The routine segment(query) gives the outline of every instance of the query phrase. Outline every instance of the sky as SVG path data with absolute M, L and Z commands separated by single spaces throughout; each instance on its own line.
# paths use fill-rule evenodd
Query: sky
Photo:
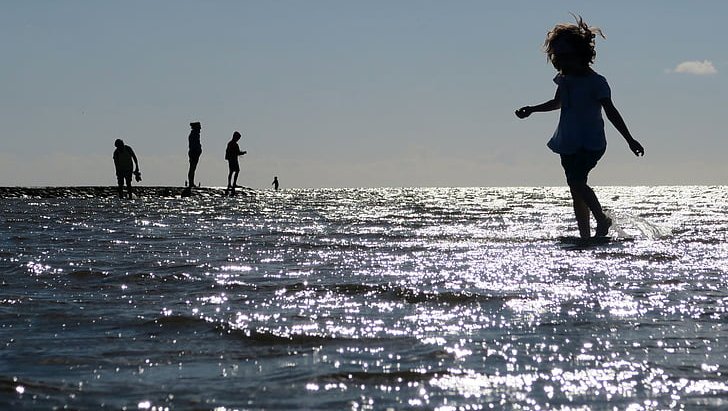
M 723 122 L 728 108 L 728 35 L 724 28 L 728 2 L 659 0 L 627 1 L 427 1 L 390 0 L 154 1 L 4 1 L 0 6 L 0 125 L 0 186 L 114 185 L 113 141 L 120 137 L 137 152 L 145 185 L 183 185 L 187 174 L 187 138 L 191 121 L 201 121 L 203 152 L 196 176 L 203 186 L 225 186 L 227 174 L 224 150 L 234 131 L 243 133 L 240 185 L 267 189 L 276 175 L 284 188 L 353 187 L 386 187 L 557 186 L 566 184 L 557 156 L 545 147 L 558 122 L 558 112 L 537 113 L 522 121 L 512 114 L 520 106 L 538 104 L 553 97 L 555 72 L 541 49 L 546 34 L 556 23 L 573 21 L 570 12 L 601 28 L 607 39 L 598 38 L 595 70 L 609 79 L 613 99 L 635 138 L 645 146 L 646 156 L 636 159 L 615 129 L 607 123 L 608 151 L 590 177 L 592 185 L 722 185 L 728 182 L 726 127 Z

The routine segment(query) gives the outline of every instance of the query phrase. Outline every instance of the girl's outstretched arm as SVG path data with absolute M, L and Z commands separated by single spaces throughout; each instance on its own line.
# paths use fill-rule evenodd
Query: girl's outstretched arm
M 522 119 L 527 117 L 531 114 L 535 112 L 545 112 L 560 109 L 561 105 L 560 106 L 559 90 L 557 89 L 556 93 L 553 99 L 538 105 L 534 106 L 525 106 L 515 111 L 516 116 Z
M 609 120 L 625 139 L 628 144 L 631 151 L 637 156 L 644 156 L 644 149 L 640 143 L 633 138 L 626 125 L 621 115 L 613 103 L 610 98 L 605 98 L 600 101 L 607 117 Z

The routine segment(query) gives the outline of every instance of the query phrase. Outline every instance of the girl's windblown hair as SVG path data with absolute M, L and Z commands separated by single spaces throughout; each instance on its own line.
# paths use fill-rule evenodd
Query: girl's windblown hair
M 589 27 L 583 20 L 581 16 L 572 15 L 576 20 L 576 24 L 570 23 L 564 23 L 556 25 L 552 30 L 548 32 L 547 37 L 544 43 L 544 49 L 547 55 L 548 60 L 554 62 L 554 55 L 565 52 L 576 54 L 581 61 L 586 65 L 592 64 L 596 56 L 595 45 L 595 38 L 598 33 L 602 38 L 606 38 L 599 27 Z

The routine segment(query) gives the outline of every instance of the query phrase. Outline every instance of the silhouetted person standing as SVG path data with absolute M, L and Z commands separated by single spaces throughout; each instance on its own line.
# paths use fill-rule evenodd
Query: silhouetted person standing
M 273 181 L 272 184 L 274 188 L 275 191 L 278 191 L 279 189 L 279 183 L 278 178 L 279 177 L 275 176 Z
M 114 142 L 116 148 L 113 154 L 114 163 L 116 171 L 119 198 L 124 198 L 123 187 L 125 182 L 128 190 L 128 198 L 131 199 L 133 195 L 132 188 L 132 176 L 133 174 L 137 176 L 137 181 L 141 181 L 141 175 L 137 158 L 134 152 L 130 146 L 124 144 L 123 140 L 118 139 Z
M 199 122 L 190 123 L 191 130 L 188 138 L 189 144 L 189 149 L 188 153 L 189 159 L 188 184 L 188 190 L 195 186 L 195 173 L 202 151 L 200 139 L 201 125 Z
M 226 196 L 229 193 L 233 195 L 237 186 L 237 181 L 240 169 L 238 157 L 247 153 L 246 151 L 241 151 L 238 142 L 242 135 L 236 130 L 233 134 L 231 141 L 228 142 L 226 149 L 225 158 L 228 161 L 229 171 L 227 182 Z

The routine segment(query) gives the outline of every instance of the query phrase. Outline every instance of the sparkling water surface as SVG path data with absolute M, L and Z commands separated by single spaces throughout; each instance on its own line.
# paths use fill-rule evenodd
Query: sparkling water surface
M 49 199 L 3 199 L 0 221 L 0 409 L 278 409 L 345 410 L 614 409 L 725 409 L 728 405 L 728 187 L 599 187 L 595 189 L 615 222 L 611 243 L 594 246 L 560 244 L 559 236 L 577 234 L 567 188 L 454 188 L 257 191 L 237 198 Z

